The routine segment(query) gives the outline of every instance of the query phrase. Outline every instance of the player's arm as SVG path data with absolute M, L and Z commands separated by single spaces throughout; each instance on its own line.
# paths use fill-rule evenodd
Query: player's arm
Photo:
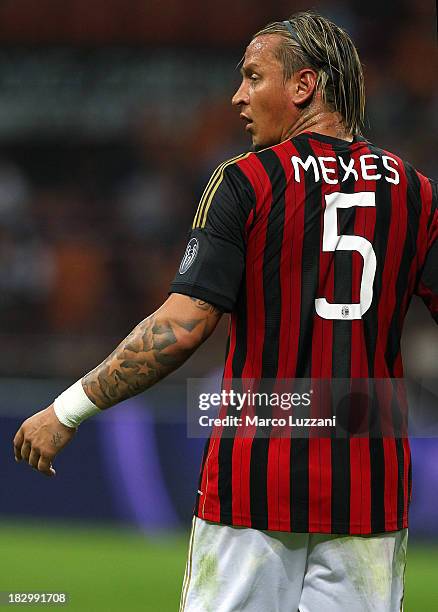
M 104 409 L 146 390 L 183 364 L 193 353 L 213 332 L 222 314 L 218 308 L 200 299 L 173 293 L 159 309 L 141 322 L 134 329 L 104 361 L 82 379 L 82 387 L 89 398 L 99 409 Z
M 146 390 L 183 364 L 214 330 L 222 314 L 218 308 L 198 298 L 173 293 L 159 309 L 141 322 L 131 332 L 105 360 L 66 392 L 66 414 L 89 416 L 92 412 L 107 408 Z M 14 437 L 14 454 L 17 461 L 23 460 L 39 471 L 49 476 L 56 474 L 51 464 L 53 459 L 71 440 L 76 432 L 76 427 L 70 427 L 59 420 L 60 413 L 52 405 L 24 421 Z
M 234 162 L 248 157 L 244 154 L 219 166 L 209 182 L 200 201 L 189 236 L 189 242 L 178 271 L 170 288 L 170 297 L 159 309 L 139 324 L 119 346 L 102 363 L 59 396 L 52 405 L 26 420 L 13 438 L 16 461 L 23 460 L 47 475 L 55 474 L 51 463 L 56 454 L 69 443 L 76 431 L 76 427 L 86 418 L 147 389 L 181 365 L 212 332 L 218 323 L 222 312 L 232 312 L 239 295 L 245 264 L 246 233 L 255 208 L 255 196 L 251 185 L 241 170 L 234 166 Z

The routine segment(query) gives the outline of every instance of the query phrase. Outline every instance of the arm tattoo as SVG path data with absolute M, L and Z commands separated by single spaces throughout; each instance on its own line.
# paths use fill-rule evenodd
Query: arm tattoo
M 82 385 L 86 394 L 99 408 L 104 409 L 145 390 L 179 367 L 213 331 L 222 313 L 215 307 L 201 300 L 191 298 L 194 304 L 203 313 L 189 318 L 170 316 L 158 311 L 139 323 L 133 330 L 103 362 L 82 379 Z
M 195 306 L 201 310 L 206 311 L 212 314 L 216 314 L 220 315 L 221 311 L 214 306 L 209 303 L 193 297 L 190 297 L 191 301 L 193 302 Z
M 56 432 L 52 437 L 52 442 L 55 447 L 58 447 L 62 439 L 62 434 L 61 436 L 60 432 Z

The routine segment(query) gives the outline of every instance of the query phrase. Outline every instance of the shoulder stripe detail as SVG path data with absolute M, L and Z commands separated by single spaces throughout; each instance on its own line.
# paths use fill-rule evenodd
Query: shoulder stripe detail
M 239 161 L 247 158 L 251 153 L 249 152 L 239 156 L 235 159 L 233 159 L 225 163 L 222 167 L 218 178 L 214 186 L 213 186 L 204 206 L 204 210 L 201 214 L 203 215 L 202 220 L 200 219 L 201 223 L 200 227 L 203 228 L 205 227 L 207 218 L 208 211 L 212 202 L 214 196 L 223 179 L 225 169 L 229 166 Z
M 242 159 L 244 159 L 250 155 L 250 153 L 245 153 L 232 158 L 222 163 L 213 173 L 204 191 L 198 206 L 193 223 L 192 229 L 205 227 L 208 211 L 215 193 L 222 181 L 225 169 L 230 165 Z

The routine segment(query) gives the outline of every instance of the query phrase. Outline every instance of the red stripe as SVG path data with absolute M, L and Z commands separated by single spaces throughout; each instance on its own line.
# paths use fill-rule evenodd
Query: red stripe
M 385 518 L 385 529 L 388 530 L 394 529 L 394 524 L 397 525 L 397 512 L 398 480 L 398 463 L 396 449 L 395 439 L 391 437 L 383 437 L 384 461 L 384 496 Z
M 403 421 L 400 434 L 403 448 L 403 477 L 401 482 L 403 499 L 403 508 L 402 525 L 398 524 L 400 519 L 397 515 L 397 508 L 395 509 L 394 518 L 394 528 L 403 528 L 407 527 L 408 508 L 410 495 L 408 481 L 410 462 L 410 452 L 408 435 L 408 411 L 407 392 L 404 380 L 402 378 L 395 381 L 395 392 L 397 396 L 397 400 Z M 396 463 L 395 468 L 397 471 L 394 477 L 397 482 L 400 477 L 401 471 L 401 467 L 398 463 L 399 460 L 397 456 L 395 459 Z M 397 495 L 394 497 L 397 499 Z
M 351 532 L 364 534 L 371 533 L 371 475 L 370 464 L 369 439 L 364 437 L 357 437 L 350 440 L 350 518 Z
M 203 466 L 200 490 L 202 494 L 199 499 L 198 508 L 198 515 L 202 518 L 219 522 L 220 518 L 220 503 L 218 493 L 218 478 L 219 474 L 218 457 L 220 438 L 222 434 L 222 427 L 214 427 L 209 442 L 207 456 Z M 231 387 L 232 373 L 232 365 L 236 344 L 236 315 L 233 313 L 230 320 L 230 344 L 227 358 L 224 369 L 224 377 L 222 388 L 229 391 Z M 225 408 L 221 406 L 221 415 L 225 416 L 226 412 Z
M 230 340 L 229 349 L 224 369 L 224 379 L 232 379 L 233 376 L 232 367 L 236 345 L 236 326 L 237 322 L 236 315 L 233 311 L 230 318 L 229 337 Z
M 401 160 L 393 156 L 399 163 L 400 184 L 391 186 L 391 212 L 390 227 L 387 242 L 386 254 L 382 278 L 382 285 L 378 308 L 378 328 L 374 367 L 374 377 L 379 378 L 385 378 L 390 376 L 385 356 L 390 325 L 393 317 L 397 299 L 396 286 L 407 229 L 407 181 Z
M 256 197 L 256 217 L 248 237 L 246 261 L 247 321 L 247 354 L 242 373 L 242 380 L 258 380 L 261 375 L 265 320 L 263 286 L 263 268 L 266 234 L 270 210 L 272 203 L 272 190 L 270 180 L 262 164 L 254 154 L 249 157 L 238 162 L 239 167 L 245 174 L 253 187 Z M 243 525 L 251 526 L 250 517 L 250 478 L 251 450 L 255 427 L 237 431 L 232 454 L 232 505 L 233 523 Z M 254 385 L 244 385 L 252 390 Z
M 331 508 L 332 500 L 331 496 L 332 492 L 332 477 L 331 454 L 331 439 L 327 438 L 322 438 L 318 440 L 319 444 L 320 460 L 320 519 L 321 531 L 326 532 L 331 531 Z
M 280 263 L 281 307 L 279 350 L 277 376 L 279 380 L 295 377 L 300 327 L 301 273 L 301 261 L 304 227 L 305 185 L 303 178 L 299 184 L 293 179 L 290 159 L 292 155 L 299 155 L 297 151 L 289 141 L 274 149 L 284 170 L 287 186 L 285 193 L 285 208 L 283 238 Z M 268 453 L 268 489 L 267 493 L 268 511 L 268 529 L 290 529 L 290 451 L 291 439 L 287 432 L 280 432 L 273 428 Z
M 199 500 L 198 509 L 198 515 L 202 518 L 216 522 L 220 522 L 220 501 L 218 492 L 219 470 L 219 450 L 223 429 L 223 425 L 212 427 L 207 456 L 203 468 L 201 483 L 201 489 L 202 494 Z M 232 362 L 236 342 L 235 337 L 235 326 L 232 324 L 229 356 Z M 224 375 L 222 387 L 225 391 L 230 391 L 232 384 L 232 378 Z M 227 406 L 221 405 L 219 414 L 220 418 L 225 418 L 227 411 Z
M 253 437 L 255 433 L 255 425 L 248 428 L 238 428 L 235 436 L 232 455 L 232 516 L 233 524 L 251 527 L 250 494 L 250 473 L 251 451 Z
M 332 531 L 331 522 L 332 477 L 331 460 L 331 438 L 323 438 L 309 437 L 309 528 L 313 531 L 328 533 Z
M 247 221 L 245 225 L 245 234 L 247 240 L 248 236 L 252 224 L 254 219 L 254 209 L 252 209 L 248 217 Z
M 332 377 L 333 324 L 332 319 L 324 319 L 315 313 L 314 318 L 312 342 L 312 360 L 311 378 L 324 378 L 328 379 Z M 322 180 L 321 191 L 320 226 L 321 228 L 320 235 L 319 278 L 318 296 L 325 296 L 329 302 L 334 302 L 334 266 L 333 253 L 322 252 L 322 239 L 324 224 L 325 196 L 331 193 L 340 191 L 340 184 L 328 184 Z M 330 174 L 330 178 L 338 180 L 337 163 L 336 153 L 330 145 L 309 139 L 309 143 L 314 152 L 315 156 L 332 157 L 334 162 L 323 162 L 329 167 L 336 170 L 336 174 Z M 316 403 L 313 397 L 312 404 Z
M 421 212 L 419 222 L 419 229 L 417 237 L 416 250 L 416 255 L 411 264 L 408 279 L 407 288 L 401 304 L 399 319 L 400 329 L 402 329 L 403 322 L 405 317 L 412 293 L 414 292 L 418 269 L 422 267 L 426 256 L 428 246 L 432 241 L 435 236 L 427 236 L 427 223 L 431 213 L 432 201 L 432 189 L 429 180 L 417 172 L 420 184 Z M 403 370 L 401 362 L 399 368 L 395 369 L 393 375 L 397 377 L 403 376 Z
M 220 439 L 222 434 L 223 426 L 218 427 L 214 427 L 211 436 L 206 460 L 204 465 L 201 483 L 201 490 L 203 494 L 199 500 L 198 513 L 200 517 L 216 522 L 220 522 L 220 501 L 218 493 L 219 465 L 218 459 L 219 455 Z M 223 388 L 229 391 L 231 388 L 231 381 L 233 374 L 232 369 L 232 365 L 236 344 L 236 317 L 233 313 L 231 319 L 230 342 L 230 348 L 224 370 L 224 377 Z M 255 193 L 257 202 L 260 195 L 260 183 L 252 168 L 250 161 L 246 158 L 237 164 L 250 181 Z M 245 227 L 246 232 L 248 232 L 253 219 L 254 214 L 252 209 L 249 215 Z M 225 416 L 226 412 L 226 408 L 222 405 L 221 410 L 221 416 Z
M 383 379 L 377 382 L 376 390 L 378 399 L 380 426 L 383 439 L 384 467 L 384 511 L 385 529 L 394 529 L 397 525 L 398 467 L 398 461 L 393 429 L 391 405 L 393 396 L 393 390 L 391 381 L 384 382 L 390 375 L 386 359 L 386 349 L 389 330 L 397 300 L 396 286 L 403 249 L 399 246 L 404 244 L 407 226 L 406 178 L 399 160 L 400 185 L 391 184 L 391 213 L 381 285 L 381 291 L 378 306 L 377 324 L 378 325 L 374 364 L 374 377 Z M 375 206 L 380 206 L 378 201 Z
M 419 268 L 423 265 L 428 249 L 436 235 L 428 235 L 428 221 L 430 218 L 432 207 L 432 187 L 430 181 L 421 174 L 417 172 L 417 176 L 420 182 L 421 213 L 419 223 L 419 234 L 417 241 L 417 255 L 419 263 Z M 438 231 L 438 227 L 435 225 L 435 231 Z M 421 235 L 422 240 L 418 239 Z M 424 227 L 424 235 L 422 231 Z
M 366 436 L 350 439 L 350 519 L 351 531 L 366 533 L 371 533 L 371 471 L 369 449 L 369 440 Z M 368 378 L 368 360 L 363 319 L 351 321 L 351 376 L 352 380 Z M 365 208 L 358 207 L 356 211 L 354 229 L 354 235 L 362 236 L 372 242 L 374 237 L 376 211 Z M 352 252 L 352 302 L 360 302 L 360 286 L 363 269 L 363 259 L 359 253 Z M 371 181 L 365 181 L 359 171 L 358 179 L 355 183 L 355 192 L 362 192 L 375 191 L 376 183 Z M 351 156 L 355 161 L 355 167 L 359 167 L 359 156 L 370 152 L 367 146 L 359 150 L 353 150 Z M 364 411 L 358 416 L 366 422 L 368 409 L 367 405 L 361 406 L 357 405 L 357 410 Z M 359 391 L 361 383 L 355 381 L 354 386 Z
M 280 266 L 281 291 L 282 301 L 279 345 L 278 378 L 291 378 L 295 377 L 300 328 L 301 300 L 301 263 L 304 234 L 305 190 L 304 171 L 302 171 L 301 180 L 298 184 L 292 176 L 291 156 L 299 154 L 291 142 L 287 141 L 275 150 L 284 169 L 288 186 L 285 193 L 285 215 L 283 239 Z
M 320 504 L 321 482 L 320 465 L 321 467 L 320 448 L 319 439 L 310 437 L 308 441 L 308 467 L 309 489 L 309 508 L 308 512 L 310 529 L 320 531 L 321 529 Z
M 198 511 L 199 517 L 214 521 L 219 522 L 220 518 L 220 512 L 217 483 L 218 485 L 218 474 L 217 449 L 219 445 L 219 439 L 212 433 L 209 444 L 206 460 L 204 464 L 200 490 L 202 494 L 199 500 Z
M 408 202 L 408 185 L 403 163 L 401 159 L 390 153 L 398 162 L 400 178 L 400 184 L 392 186 L 391 191 L 392 212 L 390 236 L 388 240 L 387 253 L 393 254 L 393 277 L 387 274 L 390 256 L 386 257 L 382 286 L 381 300 L 379 304 L 379 330 L 378 337 L 381 344 L 380 349 L 381 353 L 376 355 L 380 360 L 380 366 L 384 358 L 384 351 L 386 347 L 389 328 L 396 302 L 396 283 L 407 230 L 408 218 L 407 210 Z M 406 289 L 398 315 L 401 331 L 409 300 L 413 292 L 417 271 L 424 260 L 427 247 L 427 221 L 430 215 L 431 203 L 431 190 L 429 180 L 417 173 L 420 183 L 421 208 L 415 255 L 411 264 L 408 276 Z M 392 438 L 384 438 L 385 464 L 385 525 L 387 529 L 394 529 L 397 525 L 397 486 L 399 470 L 395 442 Z M 408 473 L 410 462 L 409 440 L 405 437 L 403 441 L 403 527 L 407 527 L 408 493 Z M 403 366 L 400 351 L 396 358 L 392 375 L 396 377 L 403 377 Z M 384 408 L 388 410 L 386 421 L 390 419 L 389 402 L 383 402 Z M 398 206 L 399 218 L 394 218 L 394 205 Z M 398 235 L 396 240 L 390 240 L 397 229 Z M 401 398 L 398 393 L 397 403 L 401 403 Z M 377 366 L 376 375 L 381 375 Z
M 252 156 L 239 163 L 239 167 L 243 170 L 250 181 L 256 194 L 256 216 L 257 220 L 253 227 L 248 240 L 246 262 L 247 260 L 246 275 L 247 303 L 247 354 L 242 373 L 242 379 L 250 379 L 260 377 L 262 365 L 262 355 L 264 339 L 264 326 L 265 320 L 263 286 L 263 268 L 267 226 L 272 202 L 272 190 L 269 178 L 262 164 L 256 156 Z
M 363 320 L 359 319 L 351 322 L 352 327 L 351 334 L 351 378 L 369 378 L 367 348 Z M 356 212 L 354 230 L 355 235 L 362 236 L 373 243 L 375 229 L 376 215 L 375 209 L 357 207 Z M 360 302 L 360 286 L 363 269 L 363 259 L 359 253 L 352 252 L 352 302 Z M 355 192 L 375 192 L 376 182 L 364 180 L 361 172 L 358 172 L 358 179 L 355 183 Z M 352 150 L 351 156 L 355 161 L 355 167 L 359 167 L 359 156 L 370 152 L 368 147 L 363 146 L 360 150 L 356 149 Z
M 280 524 L 279 507 L 279 503 L 280 491 L 282 486 L 280 483 L 280 472 L 279 468 L 281 444 L 282 440 L 280 437 L 275 437 L 271 431 L 271 437 L 269 443 L 268 454 L 267 477 L 267 494 L 268 516 L 268 530 L 281 530 Z

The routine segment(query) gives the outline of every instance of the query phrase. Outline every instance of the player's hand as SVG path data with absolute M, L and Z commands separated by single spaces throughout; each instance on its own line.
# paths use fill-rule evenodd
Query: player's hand
M 24 460 L 32 467 L 42 473 L 48 476 L 54 476 L 56 473 L 52 466 L 52 462 L 55 456 L 69 443 L 76 433 L 76 429 L 65 426 L 58 419 L 56 415 L 52 404 L 47 408 L 26 419 L 18 430 L 13 440 L 15 459 L 18 462 Z

